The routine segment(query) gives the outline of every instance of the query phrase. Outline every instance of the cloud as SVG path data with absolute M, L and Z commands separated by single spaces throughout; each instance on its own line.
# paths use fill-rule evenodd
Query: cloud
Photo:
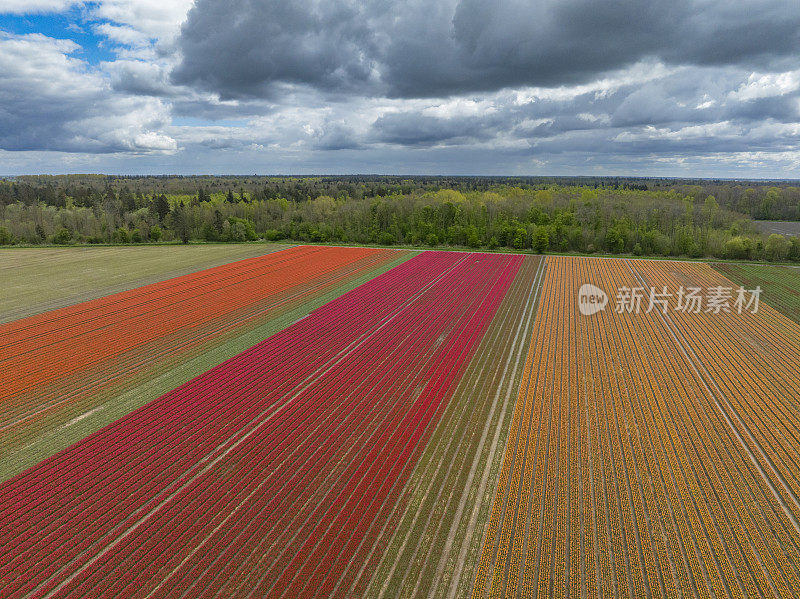
M 552 86 L 581 84 L 647 59 L 674 65 L 733 65 L 766 66 L 797 52 L 800 26 L 800 4 L 778 0 L 754 0 L 745 4 L 716 0 L 675 0 L 667 3 L 648 0 L 542 0 L 534 3 L 523 0 L 445 0 L 433 3 L 426 0 L 391 1 L 313 0 L 197 0 L 182 28 L 178 42 L 184 59 L 173 74 L 178 83 L 195 85 L 226 97 L 273 97 L 286 86 L 305 85 L 321 91 L 346 94 L 413 98 L 446 96 L 524 86 Z
M 736 100 L 745 101 L 782 96 L 795 92 L 800 88 L 800 70 L 790 71 L 791 72 L 762 74 L 756 73 L 751 73 L 746 83 L 744 83 L 734 92 L 730 92 L 730 98 Z
M 61 12 L 75 5 L 83 4 L 83 0 L 4 0 L 0 7 L 0 14 L 24 14 L 47 13 Z
M 128 60 L 122 59 L 105 64 L 105 69 L 111 76 L 111 84 L 114 90 L 122 93 L 145 96 L 166 97 L 174 96 L 177 92 L 168 80 L 168 76 L 164 67 L 158 63 L 138 60 Z
M 358 149 L 362 147 L 354 131 L 343 121 L 328 122 L 322 127 L 317 136 L 316 148 L 322 150 L 330 150 L 334 151 L 350 149 Z
M 389 113 L 377 119 L 372 127 L 376 141 L 385 143 L 408 146 L 423 146 L 448 143 L 460 145 L 490 138 L 494 136 L 492 119 L 457 116 L 438 117 L 414 112 L 405 112 L 401 113 Z
M 98 72 L 89 70 L 85 62 L 71 56 L 80 48 L 73 41 L 49 38 L 40 34 L 20 35 L 0 34 L 0 148 L 7 150 L 50 150 L 97 153 L 118 152 L 175 151 L 177 145 L 158 131 L 169 120 L 167 108 L 159 100 L 113 95 L 105 78 Z
M 92 18 L 109 22 L 135 30 L 143 37 L 149 39 L 156 39 L 163 43 L 170 43 L 173 37 L 177 35 L 189 9 L 193 5 L 193 0 L 100 0 L 94 4 L 91 13 Z
M 93 28 L 96 33 L 103 36 L 116 43 L 131 46 L 142 45 L 148 42 L 147 38 L 139 31 L 127 25 L 117 25 L 106 22 L 95 25 Z
M 357 3 L 333 1 L 320 3 L 309 0 L 286 2 L 282 0 L 234 0 L 230 3 L 201 1 L 189 11 L 188 23 L 183 27 L 179 43 L 184 59 L 173 75 L 177 83 L 194 84 L 217 93 L 222 97 L 271 96 L 273 85 L 306 84 L 329 90 L 347 89 L 355 93 L 370 83 L 373 75 L 369 56 L 377 51 L 374 35 L 369 26 L 369 10 Z
M 787 0 L 756 0 L 746 3 L 717 0 L 494 0 L 293 0 L 97 0 L 6 0 L 0 14 L 72 10 L 70 28 L 94 33 L 112 57 L 94 66 L 80 59 L 92 49 L 42 35 L 1 35 L 0 40 L 0 148 L 21 157 L 5 164 L 33 164 L 35 154 L 62 164 L 71 155 L 88 169 L 177 171 L 329 172 L 560 173 L 702 174 L 701 169 L 722 169 L 727 175 L 747 173 L 747 161 L 764 172 L 779 173 L 798 165 L 800 118 L 800 4 Z

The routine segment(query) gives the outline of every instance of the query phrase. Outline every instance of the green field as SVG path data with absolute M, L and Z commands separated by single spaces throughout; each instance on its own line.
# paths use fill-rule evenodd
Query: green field
M 289 246 L 266 244 L 236 245 L 193 245 L 50 248 L 24 248 L 0 250 L 0 314 L 0 324 L 49 310 L 55 309 L 227 263 L 276 251 Z
M 717 270 L 734 282 L 748 289 L 752 289 L 759 285 L 762 289 L 762 299 L 768 304 L 794 320 L 800 323 L 800 268 L 788 266 L 774 266 L 758 264 L 721 263 L 711 265 Z

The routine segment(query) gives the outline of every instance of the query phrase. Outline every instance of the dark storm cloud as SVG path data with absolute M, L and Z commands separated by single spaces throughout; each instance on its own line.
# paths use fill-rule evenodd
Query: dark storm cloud
M 462 117 L 440 118 L 412 112 L 392 113 L 379 117 L 372 126 L 376 141 L 386 143 L 410 146 L 424 146 L 443 143 L 464 144 L 489 139 L 495 135 L 500 124 L 494 117 L 472 118 Z
M 108 69 L 111 74 L 111 83 L 114 90 L 123 93 L 145 96 L 164 97 L 176 96 L 176 91 L 168 82 L 167 75 L 161 67 L 153 63 L 136 60 L 119 60 L 108 64 Z
M 525 155 L 540 156 L 582 152 L 589 156 L 633 155 L 674 156 L 684 153 L 692 154 L 758 151 L 787 151 L 797 148 L 800 114 L 800 96 L 790 76 L 779 81 L 786 89 L 785 94 L 771 89 L 768 97 L 748 97 L 747 78 L 739 70 L 691 67 L 643 84 L 630 83 L 600 94 L 590 91 L 563 98 L 543 99 L 518 103 L 512 93 L 494 100 L 490 111 L 477 111 L 470 116 L 432 116 L 413 111 L 386 114 L 374 121 L 368 139 L 400 147 L 459 146 L 464 148 L 478 144 L 491 149 L 503 149 Z M 756 85 L 750 93 L 763 93 L 765 89 Z M 800 79 L 800 73 L 790 74 Z
M 191 83 L 216 92 L 223 98 L 260 95 L 268 93 L 274 84 L 306 84 L 323 89 L 336 90 L 354 88 L 367 82 L 370 76 L 370 57 L 376 53 L 369 17 L 357 4 L 337 1 L 319 3 L 308 0 L 289 2 L 282 0 L 235 0 L 223 2 L 205 2 L 201 0 L 190 11 L 179 42 L 185 58 L 173 75 L 177 82 Z
M 653 58 L 677 65 L 747 65 L 764 69 L 774 62 L 797 53 L 800 27 L 800 3 L 783 0 L 755 0 L 746 3 L 717 0 L 676 0 L 664 3 L 647 0 L 510 0 L 410 1 L 370 0 L 359 3 L 348 0 L 295 0 L 197 0 L 187 19 L 178 42 L 184 58 L 173 74 L 175 82 L 195 85 L 226 97 L 273 96 L 285 85 L 305 85 L 327 92 L 396 97 L 433 97 L 527 85 L 550 86 L 582 82 L 646 58 Z
M 327 124 L 319 136 L 315 145 L 316 149 L 323 150 L 352 150 L 361 148 L 361 144 L 357 140 L 355 135 L 351 129 L 340 123 L 334 123 L 332 124 Z

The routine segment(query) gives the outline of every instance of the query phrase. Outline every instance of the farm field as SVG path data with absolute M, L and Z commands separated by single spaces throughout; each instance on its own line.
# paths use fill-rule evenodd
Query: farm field
M 715 269 L 732 281 L 749 289 L 759 286 L 763 289 L 762 299 L 774 308 L 800 323 L 800 267 L 782 266 L 772 266 L 756 264 L 741 264 L 719 263 L 712 265 Z
M 236 261 L 0 325 L 0 590 L 1 597 L 433 597 L 796 597 L 800 584 L 800 325 L 780 311 L 794 280 L 781 270 L 668 261 L 301 246 Z M 638 313 L 616 309 L 618 289 L 651 288 L 674 300 L 689 286 L 708 291 L 764 284 L 758 311 L 647 309 L 647 295 Z M 608 294 L 606 308 L 584 316 L 579 291 L 588 282 Z
M 331 302 L 272 337 L 0 486 L 0 564 L 0 579 L 8 596 L 80 596 L 91 589 L 93 595 L 163 596 L 187 591 L 235 596 L 252 593 L 262 596 L 347 596 L 365 575 L 361 567 L 377 541 L 401 490 L 476 347 L 520 267 L 520 256 L 424 253 Z M 22 569 L 29 573 L 23 578 L 13 575 Z
M 755 220 L 754 223 L 757 227 L 766 233 L 771 234 L 780 234 L 786 236 L 795 236 L 800 235 L 800 221 L 777 221 Z
M 0 250 L 0 279 L 5 283 L 0 288 L 0 323 L 6 322 L 97 298 L 243 259 L 262 255 L 287 248 L 283 245 L 214 245 L 68 248 L 63 249 L 41 248 L 20 248 Z
M 546 262 L 538 257 L 527 256 L 477 351 L 447 407 L 407 486 L 403 512 L 396 531 L 377 569 L 367 596 L 382 597 L 412 596 L 461 597 L 470 586 L 474 577 L 473 569 L 482 540 L 484 527 L 501 461 L 513 404 L 522 374 Z
M 261 341 L 326 302 L 413 255 L 412 253 L 383 250 L 305 247 L 289 249 L 236 262 L 0 325 L 0 400 L 4 408 L 0 414 L 0 480 L 8 478 Z
M 526 369 L 472 594 L 477 597 L 797 596 L 800 533 L 798 526 L 797 402 L 800 398 L 800 327 L 763 304 L 758 313 L 619 313 L 607 310 L 590 317 L 580 315 L 577 304 L 578 288 L 586 281 L 606 290 L 653 285 L 676 295 L 679 285 L 734 286 L 706 264 L 582 258 L 550 258 Z

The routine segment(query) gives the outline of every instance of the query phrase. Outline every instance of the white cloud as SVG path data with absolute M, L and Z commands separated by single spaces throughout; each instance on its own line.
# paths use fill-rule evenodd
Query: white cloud
M 131 149 L 136 150 L 147 150 L 173 152 L 178 149 L 177 142 L 169 136 L 151 131 L 138 134 L 134 137 Z
M 611 121 L 611 117 L 607 114 L 595 114 L 586 112 L 582 112 L 577 114 L 577 118 L 588 123 L 598 123 L 608 125 Z
M 613 141 L 620 142 L 634 142 L 646 140 L 657 140 L 684 141 L 709 138 L 728 138 L 740 136 L 743 132 L 741 128 L 727 121 L 722 122 L 687 126 L 676 129 L 664 127 L 647 126 L 638 131 L 624 131 L 613 137 Z
M 479 100 L 475 98 L 453 98 L 439 103 L 434 103 L 422 109 L 423 114 L 440 118 L 467 117 L 483 116 L 497 112 L 497 107 L 492 98 L 484 98 Z
M 771 73 L 763 74 L 751 73 L 748 78 L 747 82 L 742 84 L 737 90 L 729 94 L 729 98 L 740 101 L 745 101 L 786 95 L 800 89 L 800 70 L 779 73 Z
M 131 151 L 135 152 L 174 151 L 178 146 L 169 142 L 160 130 L 170 119 L 168 106 L 158 99 L 115 95 L 106 76 L 72 55 L 80 48 L 73 41 L 53 39 L 40 34 L 20 35 L 1 34 L 0 39 L 0 124 L 0 148 L 20 150 L 32 149 L 95 152 Z
M 80 5 L 84 3 L 83 0 L 3 0 L 0 4 L 0 14 L 19 14 L 48 13 L 61 12 L 75 5 Z
M 102 23 L 94 26 L 93 28 L 96 34 L 104 36 L 114 42 L 127 45 L 143 45 L 148 43 L 149 39 L 145 34 L 129 26 L 123 25 L 116 25 L 109 23 Z
M 552 88 L 534 87 L 523 88 L 515 91 L 515 104 L 522 105 L 542 100 L 561 101 L 568 101 L 587 94 L 592 94 L 598 99 L 605 97 L 621 88 L 633 85 L 638 85 L 663 78 L 676 72 L 677 68 L 668 68 L 663 64 L 646 61 L 637 63 L 629 67 L 588 83 L 570 86 L 561 86 Z
M 126 26 L 139 32 L 144 36 L 167 43 L 171 42 L 179 32 L 181 23 L 185 20 L 188 11 L 194 0 L 101 0 L 92 13 L 93 17 Z

